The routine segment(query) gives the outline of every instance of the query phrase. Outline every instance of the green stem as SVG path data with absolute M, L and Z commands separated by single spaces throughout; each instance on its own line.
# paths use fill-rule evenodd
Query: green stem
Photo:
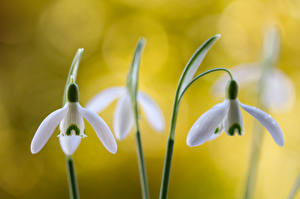
M 138 120 L 139 116 L 137 103 L 136 99 L 136 95 L 132 97 L 131 96 L 132 107 L 134 115 L 134 119 L 136 132 L 135 134 L 136 136 L 137 152 L 138 164 L 139 168 L 140 180 L 142 192 L 143 199 L 148 199 L 150 198 L 148 184 L 147 176 L 146 171 L 146 166 L 144 158 L 142 144 L 140 130 Z
M 300 187 L 300 175 L 299 175 L 296 180 L 291 191 L 289 196 L 288 199 L 294 199 Z
M 146 168 L 145 163 L 142 146 L 141 138 L 139 129 L 137 127 L 136 132 L 136 137 L 137 149 L 138 163 L 139 167 L 140 179 L 142 191 L 143 199 L 148 199 L 150 198 L 149 193 L 147 177 L 146 172 Z
M 173 107 L 173 111 L 172 115 L 171 124 L 168 141 L 167 142 L 167 149 L 164 161 L 164 166 L 161 184 L 160 193 L 160 199 L 167 199 L 169 182 L 170 176 L 171 166 L 175 139 L 174 140 L 176 123 L 178 112 L 178 110 L 176 101 L 176 97 L 175 96 L 175 101 Z M 177 97 L 177 93 L 176 91 L 176 95 Z
M 216 68 L 204 72 L 193 78 L 189 84 L 187 84 L 185 88 L 180 92 L 182 84 L 183 79 L 183 75 L 179 81 L 176 92 L 173 107 L 171 122 L 170 127 L 169 135 L 167 143 L 166 155 L 165 156 L 163 172 L 161 184 L 160 194 L 159 198 L 162 199 L 167 199 L 168 195 L 168 191 L 170 175 L 172 159 L 174 147 L 175 137 L 175 131 L 179 105 L 184 94 L 191 85 L 196 81 L 202 77 L 210 73 L 218 71 L 224 71 L 228 73 L 231 79 L 233 79 L 232 75 L 231 75 L 230 71 L 225 68 Z
M 253 198 L 254 190 L 255 186 L 257 169 L 260 156 L 261 147 L 263 140 L 263 129 L 261 126 L 257 125 L 256 126 L 257 128 L 256 135 L 253 136 L 253 142 L 249 168 L 248 174 L 246 182 L 246 187 L 244 195 L 244 199 L 248 199 Z
M 70 195 L 70 199 L 79 199 L 79 193 L 77 184 L 75 171 L 73 161 L 72 156 L 66 156 L 66 162 L 68 175 L 69 189 Z
M 260 155 L 263 139 L 264 128 L 256 121 L 255 123 L 256 127 L 257 131 L 256 129 L 254 136 L 253 134 L 253 139 L 252 150 L 249 165 L 248 175 L 246 181 L 244 195 L 244 199 L 249 199 L 253 198 L 255 186 L 257 171 Z M 265 60 L 263 64 L 263 69 L 262 76 L 258 84 L 258 107 L 262 109 L 267 109 L 264 107 L 263 100 L 263 94 L 265 90 L 266 80 L 267 76 L 268 76 L 272 66 L 272 62 L 269 60 Z

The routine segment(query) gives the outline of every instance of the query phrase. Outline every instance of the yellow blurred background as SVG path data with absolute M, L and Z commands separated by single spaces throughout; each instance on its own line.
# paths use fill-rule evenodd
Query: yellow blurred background
M 267 27 L 275 24 L 279 29 L 281 37 L 281 52 L 278 66 L 291 78 L 297 92 L 300 88 L 300 65 L 299 61 L 300 45 L 300 2 L 291 0 L 213 0 L 209 1 L 191 0 L 154 0 L 150 1 L 136 0 L 48 0 L 44 1 L 28 0 L 0 1 L 0 181 L 0 199 L 69 198 L 65 165 L 65 158 L 56 136 L 53 136 L 43 150 L 35 156 L 30 153 L 30 142 L 41 121 L 51 112 L 61 106 L 64 85 L 71 62 L 77 48 L 85 48 L 78 75 L 78 83 L 80 90 L 80 101 L 83 106 L 98 92 L 108 87 L 125 85 L 126 77 L 138 37 L 144 36 L 147 41 L 141 64 L 139 86 L 140 90 L 145 91 L 155 99 L 162 109 L 166 120 L 166 130 L 161 135 L 153 131 L 142 115 L 141 124 L 142 136 L 152 199 L 158 197 L 163 163 L 174 94 L 181 72 L 191 55 L 206 39 L 217 33 L 223 34 L 221 38 L 210 51 L 198 71 L 202 71 L 218 66 L 229 67 L 244 63 L 260 61 L 264 33 Z M 187 92 L 181 104 L 176 133 L 176 139 L 170 186 L 169 199 L 191 198 L 226 199 L 241 198 L 249 162 L 254 120 L 249 115 L 244 114 L 246 132 L 244 136 L 231 137 L 224 135 L 214 141 L 191 149 L 185 144 L 188 131 L 199 116 L 218 101 L 210 93 L 211 86 L 220 73 L 202 79 Z M 127 139 L 118 143 L 118 153 L 113 155 L 106 151 L 89 125 L 87 125 L 87 138 L 83 140 L 74 157 L 81 198 L 98 199 L 141 198 L 139 179 L 134 136 L 132 132 Z M 292 185 L 300 171 L 300 124 L 298 120 L 300 112 L 300 102 L 297 94 L 293 109 L 280 113 L 271 113 L 281 126 L 285 135 L 285 147 L 278 147 L 267 132 L 264 140 L 255 195 L 255 199 L 281 199 L 287 197 Z M 240 101 L 254 106 L 258 96 L 250 89 L 241 90 Z M 112 127 L 115 102 L 100 115 Z

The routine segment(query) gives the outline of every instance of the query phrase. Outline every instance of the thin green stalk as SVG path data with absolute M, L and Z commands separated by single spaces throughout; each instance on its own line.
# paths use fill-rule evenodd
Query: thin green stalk
M 167 199 L 168 195 L 168 191 L 170 175 L 171 167 L 172 160 L 174 147 L 175 137 L 175 131 L 179 105 L 184 94 L 191 85 L 196 81 L 202 77 L 210 73 L 220 71 L 224 71 L 228 73 L 231 79 L 233 78 L 230 72 L 230 71 L 225 68 L 215 68 L 202 73 L 197 76 L 190 81 L 180 93 L 183 78 L 181 77 L 179 81 L 175 96 L 173 107 L 171 122 L 170 127 L 169 135 L 167 143 L 166 156 L 165 154 L 164 166 L 161 184 L 160 194 L 159 198 L 162 199 Z
M 249 169 L 247 178 L 246 182 L 246 186 L 244 198 L 247 199 L 253 198 L 254 190 L 255 186 L 257 169 L 260 156 L 261 147 L 263 140 L 263 129 L 261 126 L 257 125 L 256 126 L 256 135 L 253 136 L 252 146 L 252 150 L 250 160 Z
M 255 122 L 256 130 L 254 136 L 253 134 L 252 148 L 248 171 L 248 175 L 246 180 L 244 196 L 244 199 L 249 199 L 253 198 L 255 186 L 256 181 L 258 164 L 259 162 L 261 149 L 263 141 L 263 134 L 264 130 L 260 124 L 256 121 Z M 267 77 L 272 66 L 272 60 L 268 59 L 266 59 L 264 63 L 264 67 L 263 69 L 262 76 L 258 84 L 258 107 L 263 109 L 267 109 L 264 107 L 263 100 L 263 94 L 265 90 L 266 80 Z
M 75 170 L 73 162 L 72 156 L 66 156 L 66 161 L 68 177 L 69 187 L 70 195 L 70 199 L 79 199 L 79 193 L 76 179 Z
M 137 149 L 137 154 L 139 169 L 141 186 L 143 199 L 148 199 L 150 198 L 146 171 L 146 167 L 143 152 L 141 137 L 139 125 L 138 121 L 139 117 L 138 107 L 137 103 L 138 83 L 138 75 L 142 51 L 144 47 L 145 43 L 145 39 L 141 38 L 138 42 L 134 55 L 130 69 L 127 80 L 127 87 L 130 94 L 132 109 L 134 117 L 135 126 L 136 134 L 135 132 L 136 137 Z
M 136 131 L 135 136 L 136 134 L 137 153 L 138 163 L 139 167 L 140 179 L 141 186 L 143 199 L 148 199 L 150 198 L 149 193 L 148 183 L 146 171 L 146 167 L 144 158 L 142 144 L 141 137 L 138 120 L 138 110 L 136 102 L 135 104 L 133 104 L 134 113 L 135 127 Z
M 300 188 L 300 175 L 299 175 L 296 180 L 291 191 L 289 196 L 288 199 L 294 199 L 296 195 Z
M 143 199 L 148 199 L 150 198 L 149 194 L 148 183 L 146 172 L 146 167 L 143 152 L 142 148 L 142 144 L 141 139 L 140 132 L 137 128 L 136 133 L 137 152 L 139 169 L 142 192 Z
M 136 134 L 137 153 L 138 163 L 139 167 L 140 179 L 141 186 L 143 199 L 148 199 L 150 198 L 149 193 L 148 183 L 146 171 L 146 167 L 144 158 L 142 144 L 141 137 L 138 120 L 138 109 L 137 105 L 136 100 L 133 100 L 132 102 L 132 106 L 134 111 L 135 129 L 136 131 L 135 136 Z
M 258 108 L 266 109 L 263 102 L 263 94 L 265 90 L 266 83 L 266 79 L 269 74 L 270 70 L 277 64 L 280 46 L 280 40 L 277 28 L 273 27 L 268 30 L 264 40 L 263 56 L 262 60 L 263 70 L 261 78 L 258 84 Z M 263 133 L 264 129 L 256 122 L 256 126 L 257 132 L 253 136 L 253 142 L 250 163 L 249 161 L 249 166 L 248 175 L 245 186 L 244 199 L 250 199 L 253 197 L 255 188 L 256 176 L 260 155 L 263 139 Z

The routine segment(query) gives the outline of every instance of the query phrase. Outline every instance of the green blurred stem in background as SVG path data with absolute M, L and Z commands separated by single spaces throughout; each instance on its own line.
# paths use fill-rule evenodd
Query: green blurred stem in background
M 144 157 L 140 131 L 138 119 L 139 119 L 139 115 L 137 101 L 138 85 L 139 69 L 141 56 L 145 43 L 145 39 L 141 38 L 138 42 L 134 55 L 130 69 L 127 79 L 127 86 L 130 96 L 132 109 L 134 116 L 135 128 L 135 132 L 137 148 L 137 154 L 139 169 L 141 185 L 143 199 L 148 199 L 150 198 L 149 193 L 148 183 L 146 171 L 146 167 Z
M 244 199 L 249 199 L 253 197 L 254 193 L 258 163 L 260 158 L 261 148 L 263 140 L 264 134 L 263 135 L 264 130 L 262 126 L 256 121 L 255 122 L 255 133 L 253 133 L 252 149 L 251 154 L 248 171 L 248 175 L 246 181 L 244 197 Z M 262 99 L 262 95 L 264 88 L 265 83 L 264 83 L 263 79 L 262 79 L 259 84 L 258 99 L 258 107 L 262 109 L 267 109 L 263 106 Z M 265 77 L 267 72 L 263 72 L 263 77 Z
M 75 170 L 73 162 L 72 156 L 66 156 L 66 164 L 68 176 L 69 188 L 70 194 L 70 198 L 73 199 L 79 199 L 79 193 L 76 179 Z
M 294 199 L 300 187 L 300 175 L 299 175 L 296 180 L 294 184 L 288 197 L 288 199 Z
M 168 190 L 169 182 L 171 167 L 173 153 L 175 138 L 175 132 L 176 124 L 178 113 L 179 105 L 184 94 L 191 85 L 199 79 L 204 76 L 210 73 L 218 71 L 226 71 L 232 80 L 233 78 L 230 72 L 230 71 L 225 68 L 216 68 L 207 71 L 200 74 L 194 78 L 186 85 L 182 91 L 181 90 L 183 79 L 183 75 L 179 81 L 175 96 L 172 115 L 170 128 L 169 135 L 167 143 L 167 149 L 165 157 L 164 166 L 161 185 L 160 194 L 160 199 L 167 199 L 168 195 Z
M 266 110 L 266 107 L 264 105 L 264 93 L 266 90 L 266 82 L 269 77 L 271 71 L 278 61 L 279 50 L 280 44 L 280 40 L 277 28 L 272 26 L 266 33 L 264 39 L 262 65 L 262 74 L 257 86 L 258 104 L 257 106 L 262 109 Z M 258 163 L 260 158 L 261 149 L 263 140 L 263 134 L 264 130 L 262 126 L 255 120 L 255 133 L 253 133 L 252 149 L 251 154 L 246 182 L 244 192 L 244 199 L 249 199 L 253 198 L 256 180 L 257 174 Z

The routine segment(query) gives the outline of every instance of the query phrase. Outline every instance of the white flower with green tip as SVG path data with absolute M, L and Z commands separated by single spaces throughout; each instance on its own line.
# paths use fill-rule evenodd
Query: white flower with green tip
M 289 77 L 281 70 L 275 68 L 271 68 L 268 74 L 265 79 L 265 88 L 262 94 L 262 101 L 264 106 L 271 111 L 275 111 L 279 112 L 285 110 L 290 109 L 294 103 L 295 99 L 295 89 L 293 84 Z M 252 83 L 258 83 L 261 79 L 263 67 L 258 63 L 252 63 L 250 64 L 242 64 L 231 68 L 231 72 L 240 86 L 243 87 Z M 224 75 L 220 77 L 212 87 L 212 92 L 216 97 L 220 97 L 224 94 L 225 82 L 228 81 L 228 77 Z
M 217 137 L 222 133 L 223 129 L 228 135 L 232 136 L 236 133 L 241 136 L 244 132 L 244 128 L 242 116 L 240 109 L 241 107 L 247 112 L 260 122 L 269 132 L 275 141 L 279 146 L 283 146 L 284 142 L 284 137 L 280 127 L 276 121 L 269 115 L 263 111 L 257 108 L 240 103 L 237 98 L 238 90 L 238 85 L 235 80 L 230 80 L 228 86 L 227 99 L 223 102 L 216 105 L 202 115 L 200 117 L 194 124 L 190 130 L 187 139 L 187 144 L 192 147 L 193 146 L 197 146 L 202 144 Z
M 121 140 L 127 137 L 134 125 L 134 116 L 132 111 L 130 97 L 128 89 L 124 87 L 112 87 L 101 92 L 91 99 L 86 106 L 89 110 L 99 113 L 104 109 L 117 98 L 120 98 L 117 105 L 114 115 L 114 131 L 117 139 Z M 145 114 L 146 118 L 153 129 L 161 133 L 164 129 L 164 118 L 162 112 L 156 102 L 148 95 L 142 92 L 137 92 L 137 101 L 142 108 Z
M 81 106 L 78 101 L 78 88 L 75 83 L 71 83 L 68 87 L 67 92 L 67 100 L 63 108 L 57 110 L 53 112 L 45 118 L 38 128 L 35 134 L 31 143 L 31 152 L 34 154 L 38 153 L 45 145 L 48 141 L 59 124 L 60 132 L 58 136 L 62 150 L 67 155 L 72 155 L 78 147 L 80 143 L 82 138 L 86 137 L 84 132 L 85 128 L 83 118 L 85 118 L 91 125 L 95 131 L 98 137 L 108 151 L 112 153 L 116 153 L 117 149 L 117 145 L 115 139 L 106 123 L 102 119 L 102 118 L 95 113 Z

